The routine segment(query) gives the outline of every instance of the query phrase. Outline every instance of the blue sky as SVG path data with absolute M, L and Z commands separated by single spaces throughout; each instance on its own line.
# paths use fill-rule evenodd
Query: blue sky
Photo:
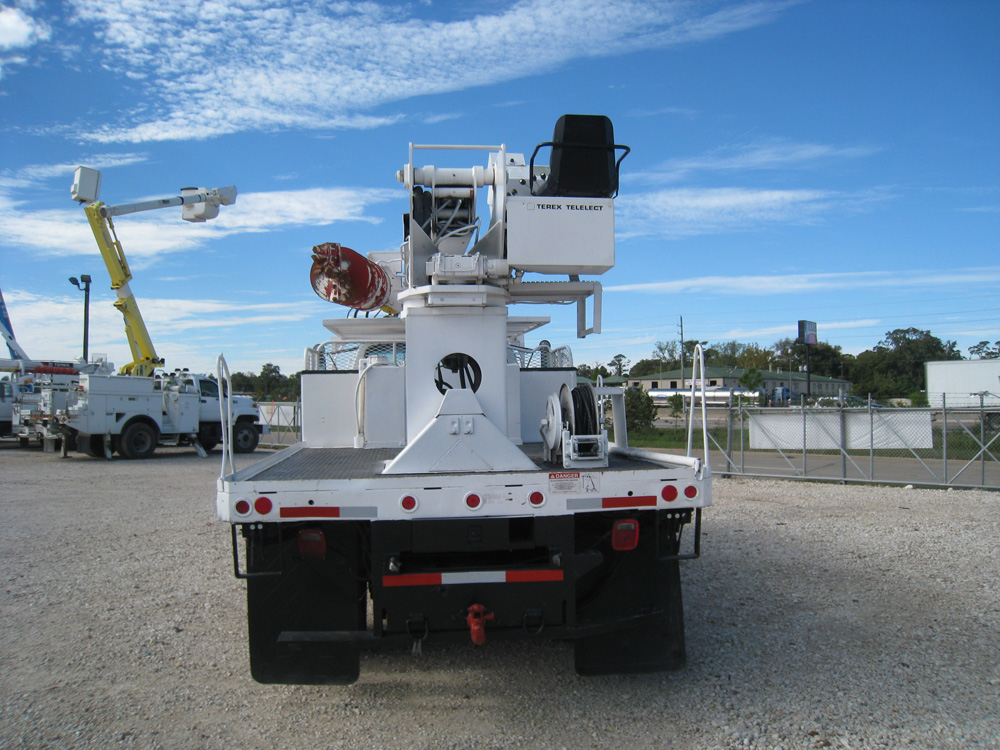
M 681 315 L 686 339 L 771 343 L 795 335 L 798 319 L 816 321 L 820 339 L 854 354 L 873 347 L 892 329 L 915 326 L 961 347 L 1000 337 L 1000 3 L 990 1 L 660 2 L 653 0 L 547 0 L 397 3 L 242 0 L 100 0 L 0 0 L 0 282 L 17 338 L 32 357 L 76 358 L 81 350 L 83 297 L 67 277 L 93 276 L 90 349 L 124 365 L 130 358 L 108 278 L 82 211 L 68 196 L 73 170 L 82 164 L 103 170 L 102 200 L 112 204 L 173 193 L 182 186 L 237 186 L 240 197 L 213 222 L 189 225 L 175 209 L 123 217 L 115 224 L 136 278 L 131 284 L 155 343 L 168 365 L 210 371 L 222 351 L 235 371 L 257 371 L 268 361 L 290 374 L 302 368 L 302 350 L 328 338 L 320 321 L 345 312 L 313 295 L 308 280 L 310 247 L 329 240 L 366 252 L 398 248 L 407 195 L 394 176 L 407 160 L 407 143 L 501 143 L 529 154 L 565 112 L 608 114 L 618 142 L 629 145 L 616 206 L 617 266 L 600 278 L 604 288 L 603 334 L 577 341 L 572 311 L 551 306 L 552 323 L 534 335 L 572 346 L 578 364 L 649 357 L 657 340 L 676 339 Z M 541 314 L 534 305 L 513 314 Z

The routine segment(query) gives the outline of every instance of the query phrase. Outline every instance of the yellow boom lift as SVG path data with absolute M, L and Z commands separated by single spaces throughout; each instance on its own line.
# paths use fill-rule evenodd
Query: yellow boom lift
M 75 172 L 72 193 L 73 200 L 86 205 L 84 209 L 100 251 L 110 275 L 112 288 L 119 298 L 113 304 L 123 315 L 127 339 L 132 353 L 133 361 L 121 367 L 118 374 L 151 377 L 156 367 L 163 366 L 164 360 L 158 356 L 135 299 L 129 287 L 129 281 L 133 278 L 123 248 L 116 234 L 112 217 L 172 206 L 182 206 L 182 219 L 194 222 L 203 222 L 218 215 L 220 205 L 230 205 L 236 202 L 236 186 L 209 189 L 201 188 L 183 188 L 180 195 L 110 206 L 98 201 L 101 181 L 100 171 L 80 166 Z

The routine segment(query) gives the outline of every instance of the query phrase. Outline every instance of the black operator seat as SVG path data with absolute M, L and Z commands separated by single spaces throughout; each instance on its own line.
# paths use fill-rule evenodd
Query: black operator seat
M 618 169 L 615 160 L 615 146 L 612 121 L 606 116 L 567 114 L 560 117 L 555 126 L 553 138 L 551 144 L 540 144 L 551 146 L 550 173 L 547 181 L 537 194 L 549 196 L 609 198 L 618 193 Z

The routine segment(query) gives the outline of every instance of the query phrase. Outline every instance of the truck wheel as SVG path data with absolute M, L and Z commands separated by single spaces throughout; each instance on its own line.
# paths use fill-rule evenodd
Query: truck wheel
M 247 421 L 237 422 L 234 428 L 232 439 L 235 453 L 251 453 L 255 450 L 259 443 L 260 436 L 255 424 Z
M 122 431 L 120 441 L 119 450 L 123 458 L 130 459 L 144 459 L 153 456 L 157 443 L 157 437 L 154 428 L 143 422 L 133 422 Z
M 198 436 L 198 441 L 206 451 L 210 451 L 217 446 L 221 438 L 221 423 L 202 423 L 199 429 Z

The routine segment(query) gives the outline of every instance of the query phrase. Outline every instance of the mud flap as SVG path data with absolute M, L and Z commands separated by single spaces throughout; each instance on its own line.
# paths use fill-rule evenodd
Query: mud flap
M 300 552 L 297 531 L 287 531 L 280 545 L 276 538 L 266 538 L 267 530 L 253 531 L 247 539 L 249 577 L 247 592 L 251 675 L 257 682 L 287 684 L 350 684 L 358 679 L 360 666 L 359 649 L 351 637 L 366 628 L 367 597 L 364 582 L 358 574 L 359 536 L 351 523 L 325 524 L 326 559 L 305 558 Z M 260 575 L 280 571 L 280 575 Z
M 678 560 L 657 563 L 658 604 L 664 609 L 663 618 L 653 624 L 629 628 L 606 634 L 578 639 L 574 643 L 575 669 L 578 674 L 591 676 L 600 675 L 646 673 L 680 669 L 686 665 L 686 653 L 679 565 Z

